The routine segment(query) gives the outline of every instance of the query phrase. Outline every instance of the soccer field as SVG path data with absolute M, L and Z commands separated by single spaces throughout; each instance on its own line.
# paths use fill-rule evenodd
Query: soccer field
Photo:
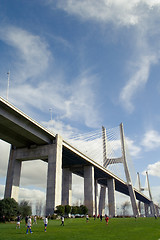
M 7 224 L 1 223 L 0 226 L 0 239 L 8 240 L 29 239 L 36 239 L 40 240 L 43 239 L 51 240 L 49 239 L 60 240 L 69 240 L 73 239 L 78 240 L 95 240 L 99 239 L 116 240 L 160 240 L 160 219 L 148 218 L 139 218 L 135 220 L 134 218 L 110 219 L 108 225 L 106 225 L 104 218 L 101 223 L 100 220 L 91 218 L 87 224 L 86 222 L 86 218 L 80 219 L 65 219 L 65 226 L 60 226 L 61 222 L 60 220 L 50 220 L 45 234 L 44 229 L 43 221 L 39 220 L 37 225 L 32 225 L 33 234 L 26 234 L 26 228 L 24 222 L 22 221 L 20 229 L 16 229 L 16 223 L 5 223 Z

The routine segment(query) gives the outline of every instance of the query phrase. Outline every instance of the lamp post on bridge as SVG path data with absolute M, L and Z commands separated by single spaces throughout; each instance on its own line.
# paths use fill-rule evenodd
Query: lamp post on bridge
M 52 113 L 52 108 L 49 108 L 51 120 L 52 122 L 52 115 L 53 111 Z
M 8 77 L 7 86 L 7 95 L 6 98 L 8 102 L 9 89 L 10 75 L 10 69 L 7 73 Z

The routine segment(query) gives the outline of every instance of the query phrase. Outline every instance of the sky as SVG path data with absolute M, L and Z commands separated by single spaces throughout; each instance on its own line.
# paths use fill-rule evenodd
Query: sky
M 101 129 L 102 124 L 107 129 L 117 127 L 123 121 L 125 135 L 128 140 L 131 155 L 135 170 L 140 173 L 141 184 L 145 186 L 145 171 L 148 171 L 151 189 L 155 201 L 160 202 L 160 112 L 159 108 L 160 92 L 160 17 L 160 0 L 98 0 L 13 0 L 0 0 L 0 96 L 6 99 L 8 90 L 8 100 L 25 113 L 42 125 L 66 137 L 72 133 L 79 133 L 83 134 Z M 44 189 L 46 185 L 45 180 L 47 165 L 40 160 L 25 163 L 22 172 L 20 198 L 34 199 L 36 194 L 37 199 L 45 199 Z M 0 146 L 0 197 L 3 197 L 10 145 L 1 141 Z M 76 187 L 78 183 L 75 179 L 75 196 L 80 196 Z M 8 87 L 8 74 L 10 70 L 9 89 Z M 39 171 L 32 171 L 38 167 Z

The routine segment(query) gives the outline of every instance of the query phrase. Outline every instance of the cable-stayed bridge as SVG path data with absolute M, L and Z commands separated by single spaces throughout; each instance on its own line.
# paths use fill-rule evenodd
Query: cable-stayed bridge
M 153 201 L 153 200 L 145 196 L 140 189 L 138 190 L 133 187 L 127 161 L 127 153 L 122 123 L 120 126 L 120 134 L 116 128 L 109 132 L 103 129 L 102 139 L 98 138 L 95 142 L 94 137 L 95 136 L 89 137 L 91 146 L 88 149 L 91 153 L 84 151 L 82 140 L 73 141 L 75 142 L 82 141 L 78 148 L 62 138 L 59 134 L 55 134 L 43 127 L 21 111 L 4 99 L 0 98 L 0 139 L 1 139 L 11 144 L 10 154 L 6 182 L 5 193 L 4 197 L 13 197 L 18 201 L 18 194 L 20 179 L 22 162 L 31 160 L 40 159 L 48 163 L 47 187 L 46 194 L 46 214 L 52 214 L 56 206 L 62 204 L 67 204 L 71 205 L 72 193 L 72 173 L 76 174 L 84 178 L 84 204 L 89 208 L 89 214 L 93 215 L 104 212 L 106 189 L 107 186 L 108 190 L 108 194 L 109 212 L 111 216 L 116 215 L 115 196 L 115 191 L 128 195 L 131 199 L 133 214 L 139 216 L 140 213 L 137 204 L 137 200 L 145 204 L 146 216 L 150 207 L 152 216 L 158 210 Z M 112 171 L 107 170 L 120 163 L 123 163 L 126 180 L 123 180 Z M 97 145 L 102 140 L 103 147 L 99 150 L 99 154 L 92 156 L 94 144 Z M 98 184 L 100 184 L 101 188 L 100 196 L 98 196 Z M 115 148 L 110 146 L 115 144 Z M 77 149 L 81 146 L 83 149 Z

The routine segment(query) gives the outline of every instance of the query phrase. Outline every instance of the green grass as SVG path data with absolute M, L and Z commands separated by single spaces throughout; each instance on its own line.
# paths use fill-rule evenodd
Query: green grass
M 87 224 L 85 218 L 82 219 L 65 219 L 65 226 L 60 226 L 61 222 L 60 220 L 49 220 L 46 234 L 44 231 L 43 221 L 39 220 L 37 225 L 33 224 L 32 228 L 33 234 L 25 235 L 26 229 L 24 222 L 21 223 L 21 228 L 16 230 L 16 223 L 5 223 L 7 224 L 1 223 L 0 226 L 0 239 L 8 240 L 29 239 L 48 240 L 52 239 L 57 240 L 96 240 L 100 239 L 105 240 L 138 240 L 160 240 L 160 219 L 148 218 L 139 218 L 135 220 L 134 218 L 110 219 L 107 226 L 104 219 L 101 223 L 98 219 L 94 220 L 90 218 L 89 222 Z

